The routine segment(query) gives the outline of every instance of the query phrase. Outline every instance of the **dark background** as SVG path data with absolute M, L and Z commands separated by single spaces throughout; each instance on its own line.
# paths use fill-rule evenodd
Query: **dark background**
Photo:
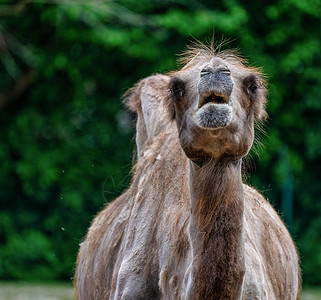
M 194 38 L 207 43 L 215 32 L 215 40 L 229 39 L 231 43 L 221 48 L 239 48 L 241 53 L 249 59 L 251 65 L 262 66 L 268 80 L 269 97 L 268 108 L 269 118 L 266 124 L 266 133 L 259 136 L 259 142 L 247 161 L 248 183 L 253 185 L 269 199 L 284 218 L 296 242 L 302 261 L 304 284 L 321 284 L 321 116 L 321 6 L 319 0 L 270 0 L 256 1 L 236 0 L 214 1 L 128 1 L 66 1 L 0 1 L 0 279 L 36 281 L 51 280 L 66 280 L 72 277 L 78 247 L 92 219 L 105 203 L 112 200 L 128 186 L 134 145 L 133 116 L 126 112 L 119 97 L 139 79 L 157 72 L 166 72 L 178 68 L 176 57 Z

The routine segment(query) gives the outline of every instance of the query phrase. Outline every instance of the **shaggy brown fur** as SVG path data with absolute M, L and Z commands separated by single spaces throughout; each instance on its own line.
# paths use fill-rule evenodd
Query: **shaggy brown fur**
M 125 101 L 128 107 L 137 113 L 136 139 L 137 145 L 137 161 L 133 169 L 133 178 L 129 189 L 120 197 L 108 205 L 95 218 L 79 251 L 75 277 L 75 299 L 298 299 L 300 287 L 300 274 L 298 256 L 292 240 L 282 221 L 268 202 L 254 189 L 242 183 L 241 174 L 241 158 L 248 153 L 252 144 L 254 122 L 265 117 L 265 90 L 262 75 L 257 69 L 247 67 L 244 61 L 231 52 L 215 53 L 214 49 L 200 45 L 189 50 L 184 59 L 185 66 L 179 72 L 172 72 L 169 76 L 155 75 L 141 81 L 127 93 Z M 202 90 L 212 83 L 213 75 L 221 84 L 213 90 L 221 89 L 219 101 L 229 98 L 229 104 L 202 104 Z M 200 127 L 197 123 L 195 107 L 202 110 L 201 118 L 210 118 L 209 128 Z M 223 119 L 210 119 L 220 113 Z

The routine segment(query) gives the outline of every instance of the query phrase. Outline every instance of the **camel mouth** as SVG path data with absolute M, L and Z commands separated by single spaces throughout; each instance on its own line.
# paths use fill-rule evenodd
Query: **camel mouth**
M 202 96 L 199 102 L 198 108 L 200 108 L 205 105 L 209 103 L 216 104 L 228 104 L 229 102 L 228 96 L 227 98 L 226 95 L 215 93 L 217 92 L 211 92 L 211 93 L 203 95 Z
M 211 92 L 201 94 L 199 101 L 198 106 L 195 112 L 195 118 L 196 122 L 201 128 L 208 129 L 216 129 L 228 126 L 231 123 L 233 115 L 233 109 L 229 102 L 230 102 L 229 96 L 225 94 L 222 94 L 212 90 Z

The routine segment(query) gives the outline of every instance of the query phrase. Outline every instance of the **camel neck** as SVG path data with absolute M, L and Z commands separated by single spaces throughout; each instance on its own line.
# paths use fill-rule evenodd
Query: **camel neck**
M 201 167 L 190 161 L 190 180 L 191 214 L 189 226 L 189 234 L 192 254 L 195 259 L 192 274 L 191 299 L 240 299 L 245 268 L 244 261 L 244 244 L 243 221 L 244 199 L 243 188 L 241 174 L 241 160 L 228 162 L 216 161 L 212 161 Z M 205 283 L 203 278 L 207 278 Z
M 201 231 L 206 231 L 208 235 L 214 228 L 215 222 L 212 221 L 218 217 L 222 216 L 222 214 L 229 213 L 231 207 L 236 205 L 241 213 L 236 215 L 229 215 L 234 219 L 242 219 L 243 211 L 243 203 L 244 199 L 243 194 L 243 189 L 241 173 L 241 160 L 235 161 L 216 161 L 212 160 L 202 166 L 200 166 L 190 161 L 189 181 L 191 201 L 191 216 L 196 218 Z

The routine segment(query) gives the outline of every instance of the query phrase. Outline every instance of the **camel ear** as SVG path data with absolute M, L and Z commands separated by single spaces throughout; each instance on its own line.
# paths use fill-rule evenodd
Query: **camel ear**
M 267 91 L 265 87 L 264 82 L 261 77 L 257 74 L 252 74 L 244 78 L 243 83 L 243 87 L 245 92 L 252 102 L 253 103 L 255 120 L 259 120 L 266 119 L 268 115 L 267 114 L 265 110 L 266 104 L 266 97 Z

